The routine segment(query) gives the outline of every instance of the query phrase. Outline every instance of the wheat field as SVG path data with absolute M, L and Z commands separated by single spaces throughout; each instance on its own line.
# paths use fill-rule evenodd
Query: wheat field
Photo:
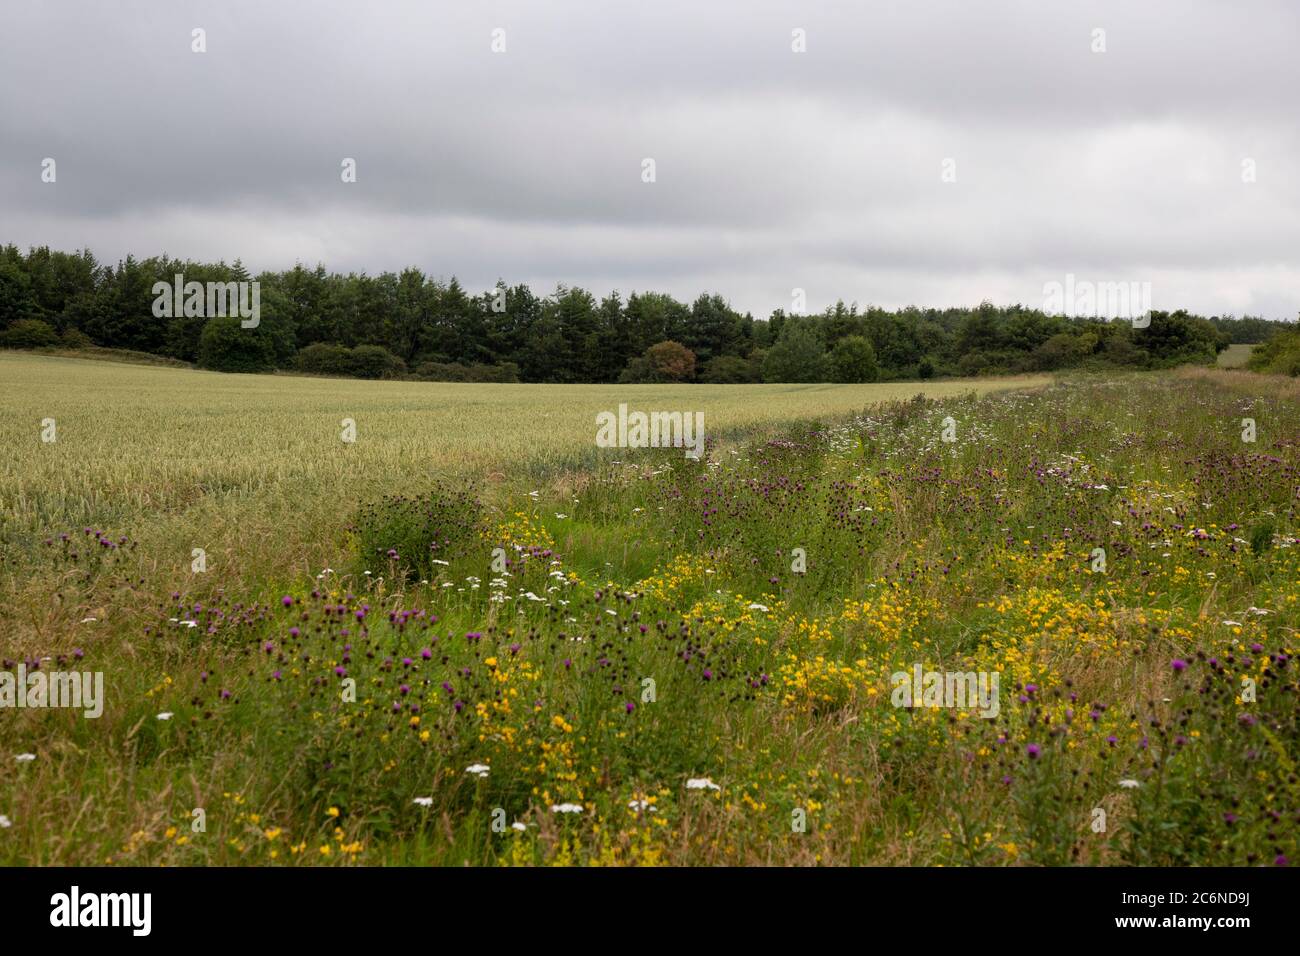
M 1047 377 L 861 385 L 617 386 L 379 382 L 287 376 L 239 375 L 0 352 L 0 380 L 4 386 L 0 441 L 6 451 L 0 477 L 5 548 L 21 552 L 50 529 L 99 523 L 125 530 L 166 563 L 188 572 L 192 548 L 203 547 L 228 568 L 307 569 L 329 560 L 340 528 L 358 499 L 392 493 L 410 493 L 444 477 L 472 486 L 506 484 L 513 491 L 618 457 L 595 447 L 596 414 L 627 402 L 630 408 L 703 411 L 707 436 L 731 440 L 775 422 L 843 416 L 875 403 L 921 395 L 940 397 L 1044 385 Z M 41 441 L 42 421 L 54 419 L 54 442 Z M 344 419 L 355 422 L 355 442 L 343 442 Z

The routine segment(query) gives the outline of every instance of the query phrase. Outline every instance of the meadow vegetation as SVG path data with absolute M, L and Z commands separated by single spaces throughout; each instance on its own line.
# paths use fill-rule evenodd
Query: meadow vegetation
M 1296 859 L 1300 711 L 1294 654 L 1300 609 L 1300 390 L 1292 380 L 1210 370 L 866 386 L 532 386 L 357 382 L 207 373 L 0 354 L 5 389 L 0 647 L 4 665 L 105 671 L 109 699 L 98 721 L 57 710 L 0 711 L 0 863 L 273 864 L 1286 864 Z M 594 416 L 623 402 L 637 408 L 703 409 L 710 442 L 699 462 L 674 449 L 596 449 Z M 895 705 L 891 674 L 921 669 L 999 674 L 1001 712 Z M 40 442 L 41 421 L 56 420 L 57 442 Z M 355 421 L 356 442 L 341 441 L 342 419 Z M 205 549 L 206 570 L 192 571 L 193 548 Z

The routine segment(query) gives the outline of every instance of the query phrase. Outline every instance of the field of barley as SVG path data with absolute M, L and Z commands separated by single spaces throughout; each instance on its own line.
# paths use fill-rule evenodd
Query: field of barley
M 0 709 L 0 864 L 334 865 L 743 864 L 1286 864 L 1295 858 L 1300 809 L 1300 687 L 1292 660 L 1300 618 L 1300 388 L 1231 369 L 861 386 L 618 386 L 445 385 L 232 375 L 0 353 L 4 416 L 0 420 L 0 669 L 103 671 L 103 716 L 44 708 Z M 696 462 L 677 449 L 597 449 L 594 416 L 622 404 L 646 410 L 704 411 L 709 452 Z M 900 707 L 894 675 L 918 670 L 998 675 L 997 714 L 930 701 Z

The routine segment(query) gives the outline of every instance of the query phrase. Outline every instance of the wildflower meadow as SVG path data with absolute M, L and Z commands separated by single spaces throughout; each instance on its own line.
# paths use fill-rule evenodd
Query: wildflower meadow
M 341 383 L 0 356 L 28 387 L 6 397 L 0 531 L 0 672 L 26 676 L 1 688 L 0 855 L 2 864 L 343 866 L 350 865 L 1291 865 L 1298 857 L 1300 712 L 1295 654 L 1300 616 L 1300 394 L 1292 380 L 1210 369 L 906 385 L 789 387 L 743 385 L 744 392 L 669 385 L 625 397 L 703 411 L 707 434 L 698 458 L 677 447 L 601 447 L 592 439 L 609 390 L 504 384 L 435 395 L 427 383 Z M 102 675 L 101 713 L 51 704 L 62 673 Z M 120 391 L 110 408 L 84 380 L 112 375 Z

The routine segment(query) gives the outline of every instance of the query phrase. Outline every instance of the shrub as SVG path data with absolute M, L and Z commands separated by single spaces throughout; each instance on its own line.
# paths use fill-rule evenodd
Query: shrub
M 32 349 L 60 345 L 60 340 L 57 331 L 46 322 L 34 319 L 21 319 L 0 332 L 0 347 L 20 349 Z
M 640 356 L 630 360 L 620 377 L 620 382 L 670 383 L 691 381 L 695 378 L 696 360 L 695 353 L 680 343 L 673 341 L 662 341 L 651 346 Z
M 780 340 L 767 352 L 763 364 L 763 382 L 798 383 L 812 383 L 825 381 L 827 360 L 821 341 L 809 324 L 805 322 L 787 322 L 782 329 Z
M 261 372 L 275 367 L 275 351 L 273 341 L 259 328 L 242 328 L 240 318 L 232 317 L 212 317 L 204 325 L 199 344 L 198 363 L 201 367 L 213 370 L 229 372 Z
M 1086 353 L 1086 345 L 1080 337 L 1067 332 L 1063 332 L 1053 335 L 1037 347 L 1033 353 L 1035 363 L 1040 369 L 1053 370 L 1075 366 L 1081 361 Z
M 431 361 L 426 361 L 418 365 L 415 371 L 416 378 L 427 381 L 452 382 L 484 382 L 515 383 L 519 382 L 519 368 L 516 363 L 507 362 L 496 365 L 475 364 L 469 365 Z
M 878 376 L 878 368 L 874 351 L 869 341 L 864 336 L 847 336 L 835 344 L 830 356 L 831 377 L 833 381 L 841 383 L 861 383 L 875 381 Z
M 700 378 L 703 382 L 717 384 L 732 384 L 755 383 L 761 380 L 761 370 L 759 364 L 750 359 L 728 355 L 723 355 L 710 360 L 705 366 Z
M 1277 334 L 1264 343 L 1255 348 L 1247 362 L 1247 366 L 1250 370 L 1269 374 L 1300 376 L 1300 331 L 1291 331 Z
M 94 345 L 93 340 L 86 334 L 79 329 L 73 327 L 69 327 L 63 331 L 60 337 L 62 346 L 69 349 L 80 350 L 92 348 Z
M 663 341 L 649 347 L 644 354 L 655 381 L 674 382 L 690 381 L 695 377 L 696 354 L 680 343 L 673 341 Z
M 360 345 L 351 350 L 351 366 L 353 375 L 360 378 L 375 379 L 386 377 L 400 373 L 405 369 L 405 363 L 397 356 L 380 346 L 374 345 Z
M 325 343 L 315 343 L 298 351 L 295 357 L 295 365 L 301 371 L 315 374 L 347 376 L 352 374 L 352 350 L 340 345 Z

